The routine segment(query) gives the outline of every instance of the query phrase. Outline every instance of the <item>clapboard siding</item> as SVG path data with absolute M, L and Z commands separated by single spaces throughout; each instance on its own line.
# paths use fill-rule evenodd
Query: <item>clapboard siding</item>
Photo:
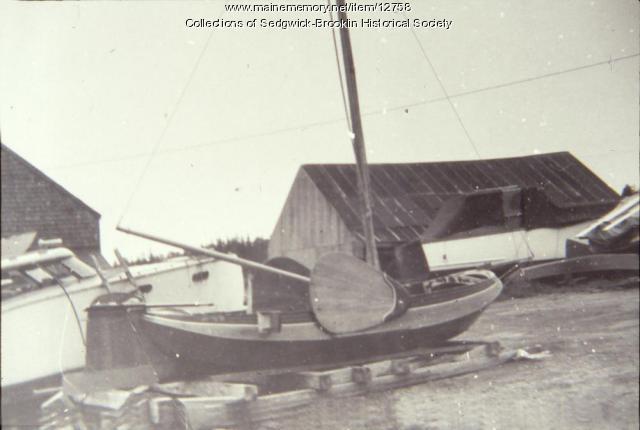
M 269 243 L 268 254 L 270 258 L 282 256 L 293 258 L 308 267 L 312 266 L 320 255 L 330 252 L 342 252 L 353 253 L 354 247 L 360 244 L 349 230 L 334 207 L 330 205 L 304 170 L 300 169 L 294 181 L 296 186 L 291 189 L 275 227 Z

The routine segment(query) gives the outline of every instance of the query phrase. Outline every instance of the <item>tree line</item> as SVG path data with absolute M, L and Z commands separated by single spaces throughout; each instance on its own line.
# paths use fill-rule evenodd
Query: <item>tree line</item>
M 262 238 L 249 239 L 248 237 L 244 238 L 237 237 L 229 239 L 218 239 L 216 242 L 203 246 L 205 248 L 214 249 L 220 252 L 232 253 L 241 258 L 258 262 L 264 262 L 267 258 L 267 251 L 269 240 Z M 184 256 L 186 254 L 182 251 L 177 251 L 164 254 L 158 254 L 150 253 L 149 255 L 140 257 L 133 259 L 125 259 L 128 265 L 137 265 L 161 262 L 174 257 Z

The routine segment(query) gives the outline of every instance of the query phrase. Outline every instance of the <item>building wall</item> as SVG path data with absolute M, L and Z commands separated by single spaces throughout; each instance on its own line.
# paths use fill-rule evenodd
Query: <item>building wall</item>
M 46 239 L 61 238 L 66 246 L 82 256 L 100 251 L 99 226 L 100 215 L 91 209 L 14 153 L 3 146 L 1 153 L 1 232 L 3 237 L 31 231 L 37 232 L 39 238 Z
M 350 232 L 333 206 L 328 202 L 303 169 L 299 170 L 273 232 L 269 243 L 268 254 L 269 258 L 283 256 L 291 258 L 303 264 L 309 268 L 313 267 L 320 256 L 329 252 L 359 253 L 362 246 L 355 236 Z

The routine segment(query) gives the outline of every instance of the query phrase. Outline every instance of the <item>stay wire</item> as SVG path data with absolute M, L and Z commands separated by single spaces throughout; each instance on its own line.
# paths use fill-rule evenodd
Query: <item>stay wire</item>
M 451 94 L 447 97 L 439 97 L 412 103 L 386 108 L 387 112 L 399 111 L 443 101 L 508 87 L 557 76 L 630 59 L 640 56 L 640 53 L 629 55 L 558 71 L 503 83 L 472 90 Z M 156 152 L 158 153 L 176 153 L 205 147 L 237 142 L 271 136 L 294 131 L 301 131 L 310 128 L 328 125 L 340 122 L 345 118 L 335 118 L 319 121 L 297 126 L 282 128 L 270 131 L 226 138 L 179 148 L 172 148 Z M 140 153 L 125 156 L 86 162 L 69 164 L 49 167 L 50 170 L 60 170 L 129 160 L 148 156 L 150 153 Z M 382 114 L 380 110 L 364 112 L 361 116 L 370 116 Z
M 597 62 L 562 70 L 534 76 L 532 77 L 520 79 L 473 90 L 457 93 L 449 97 L 453 98 L 462 97 L 492 90 L 518 85 L 529 82 L 579 71 L 607 64 L 612 65 L 617 62 L 640 56 L 640 53 L 637 53 L 619 57 L 611 58 L 607 60 Z
M 140 174 L 125 205 L 121 215 L 118 221 L 118 225 L 121 225 L 123 219 L 140 187 L 149 167 L 161 144 L 164 139 L 166 134 L 179 107 L 182 102 L 206 52 L 215 31 L 210 31 L 208 37 L 195 62 L 185 84 L 182 88 L 181 92 L 164 126 L 158 139 L 154 145 Z M 223 8 L 217 19 L 219 19 L 224 15 L 228 1 L 230 0 L 226 0 Z
M 444 93 L 445 97 L 457 119 L 467 138 L 475 153 L 480 160 L 481 156 L 477 148 L 466 127 L 463 122 L 461 117 L 444 86 L 434 66 L 430 60 L 422 43 L 418 37 L 416 31 L 412 26 L 411 32 L 424 58 L 428 64 L 442 91 Z M 405 17 L 407 17 L 405 12 Z

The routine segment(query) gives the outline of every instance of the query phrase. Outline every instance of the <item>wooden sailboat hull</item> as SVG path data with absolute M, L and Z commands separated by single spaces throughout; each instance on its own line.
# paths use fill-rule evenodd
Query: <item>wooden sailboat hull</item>
M 469 315 L 441 324 L 426 328 L 369 334 L 329 340 L 309 341 L 291 341 L 277 342 L 266 340 L 242 340 L 204 335 L 170 328 L 164 328 L 154 324 L 147 324 L 147 332 L 164 352 L 175 356 L 188 367 L 190 372 L 207 374 L 230 373 L 271 369 L 309 367 L 350 362 L 414 350 L 425 347 L 439 345 L 465 331 L 480 315 L 482 311 L 478 311 Z
M 215 374 L 295 367 L 328 366 L 344 362 L 351 362 L 438 345 L 464 332 L 479 316 L 486 307 L 498 297 L 502 288 L 501 281 L 492 274 L 471 285 L 442 285 L 435 291 L 422 295 L 412 296 L 412 302 L 406 314 L 373 329 L 349 334 L 333 335 L 322 330 L 309 313 L 287 313 L 280 315 L 270 327 L 261 329 L 257 316 L 238 313 L 222 313 L 194 316 L 147 313 L 139 321 L 141 334 L 166 356 L 179 363 L 179 367 L 195 373 Z

